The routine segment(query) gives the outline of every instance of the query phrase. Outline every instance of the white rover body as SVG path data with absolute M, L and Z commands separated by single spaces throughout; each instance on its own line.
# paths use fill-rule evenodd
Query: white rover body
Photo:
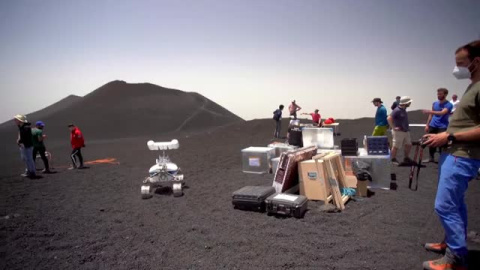
M 164 153 L 156 160 L 156 164 L 149 169 L 149 176 L 143 182 L 141 189 L 141 194 L 143 199 L 151 198 L 155 189 L 165 183 L 172 183 L 173 196 L 177 197 L 183 195 L 184 178 L 178 166 L 170 161 L 169 157 L 165 155 L 165 150 L 179 149 L 179 141 L 174 139 L 170 142 L 155 142 L 151 140 L 147 142 L 147 147 L 153 151 L 160 150 Z

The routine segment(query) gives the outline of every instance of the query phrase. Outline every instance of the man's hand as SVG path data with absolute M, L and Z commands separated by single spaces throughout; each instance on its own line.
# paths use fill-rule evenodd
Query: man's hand
M 429 131 L 429 127 L 427 124 L 425 128 L 425 133 L 428 133 Z
M 446 145 L 448 141 L 448 133 L 446 132 L 441 132 L 443 133 L 435 134 L 427 134 L 422 137 L 425 138 L 426 141 L 425 141 L 424 145 L 431 147 L 438 147 Z

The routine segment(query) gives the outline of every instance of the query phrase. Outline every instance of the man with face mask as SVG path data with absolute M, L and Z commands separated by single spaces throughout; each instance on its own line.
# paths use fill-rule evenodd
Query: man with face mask
M 425 144 L 431 147 L 444 147 L 439 163 L 439 180 L 435 203 L 435 210 L 445 230 L 445 237 L 442 243 L 429 243 L 425 245 L 425 249 L 446 254 L 443 258 L 431 261 L 426 261 L 423 265 L 425 269 L 466 269 L 467 245 L 466 241 L 467 223 L 467 211 L 464 199 L 469 181 L 475 178 L 480 167 L 480 39 L 459 48 L 455 53 L 456 65 L 452 74 L 458 79 L 470 79 L 471 83 L 465 92 L 455 112 L 450 118 L 450 122 L 447 131 L 437 134 L 427 134 Z
M 437 95 L 438 101 L 434 102 L 432 106 L 432 110 L 423 110 L 423 113 L 428 114 L 428 118 L 425 129 L 425 133 L 433 134 L 437 134 L 446 131 L 449 124 L 449 116 L 453 109 L 453 105 L 447 100 L 448 90 L 444 88 L 437 89 Z M 434 163 L 434 157 L 437 147 L 429 147 L 429 158 L 423 161 L 426 163 L 430 162 Z M 441 153 L 441 148 L 439 152 Z
M 404 159 L 403 164 L 412 164 L 413 162 L 409 157 L 410 151 L 412 146 L 410 134 L 409 129 L 409 124 L 408 115 L 405 109 L 410 106 L 412 101 L 410 97 L 405 96 L 400 99 L 399 105 L 395 108 L 387 119 L 388 122 L 392 130 L 393 140 L 393 145 L 391 153 L 391 160 L 394 165 L 400 165 L 396 158 L 397 153 L 400 148 L 404 147 Z

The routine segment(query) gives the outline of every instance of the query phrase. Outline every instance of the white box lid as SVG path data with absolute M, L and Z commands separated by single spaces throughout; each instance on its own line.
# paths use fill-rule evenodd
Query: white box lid
M 242 152 L 257 152 L 261 153 L 268 152 L 274 150 L 274 148 L 268 147 L 249 147 L 244 149 L 243 148 Z

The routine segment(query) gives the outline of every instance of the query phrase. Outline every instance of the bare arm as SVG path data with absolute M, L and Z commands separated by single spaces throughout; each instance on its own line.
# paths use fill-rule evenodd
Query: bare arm
M 427 110 L 422 111 L 426 114 L 427 114 L 431 115 L 428 117 L 432 117 L 430 116 L 432 115 L 442 116 L 449 113 L 449 110 L 446 108 L 442 109 L 444 110 L 437 112 L 439 111 Z
M 391 115 L 390 114 L 387 118 L 387 120 L 391 129 L 393 130 L 394 128 L 393 119 Z
M 471 130 L 462 132 L 454 133 L 454 135 L 457 141 L 467 141 L 465 142 L 474 141 L 480 141 L 480 127 L 478 127 Z

